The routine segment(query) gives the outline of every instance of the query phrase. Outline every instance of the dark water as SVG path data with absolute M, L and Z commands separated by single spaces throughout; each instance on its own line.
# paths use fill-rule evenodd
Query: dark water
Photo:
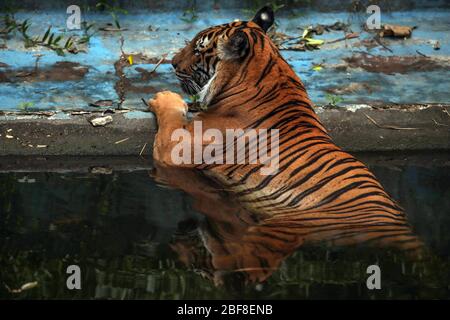
M 261 272 L 242 267 L 233 272 L 223 266 L 236 260 L 237 251 L 222 253 L 220 262 L 210 259 L 210 252 L 217 252 L 219 243 L 212 243 L 213 235 L 221 232 L 214 223 L 196 210 L 191 197 L 184 192 L 159 185 L 150 177 L 148 170 L 128 171 L 114 171 L 110 174 L 76 173 L 24 172 L 0 173 L 0 299 L 45 298 L 184 299 L 223 298 L 326 299 L 330 298 L 345 299 L 450 299 L 450 164 L 448 155 L 425 155 L 379 159 L 362 155 L 362 159 L 367 163 L 391 195 L 405 208 L 410 222 L 418 236 L 425 242 L 430 254 L 424 261 L 418 261 L 394 249 L 359 246 L 339 247 L 318 244 L 301 246 L 285 256 L 272 249 L 268 259 L 279 259 L 279 265 Z M 66 268 L 73 263 L 80 266 L 82 274 L 82 290 L 71 290 L 66 289 Z M 366 284 L 368 265 L 379 264 L 382 273 L 380 290 L 368 290 Z M 10 291 L 30 282 L 38 282 L 36 287 L 16 293 Z M 234 229 L 234 223 L 222 224 L 222 230 Z M 250 250 L 249 256 L 261 254 Z M 215 205 L 208 200 L 206 204 Z

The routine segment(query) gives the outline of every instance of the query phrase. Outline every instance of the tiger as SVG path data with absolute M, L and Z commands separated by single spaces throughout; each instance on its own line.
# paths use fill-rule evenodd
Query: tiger
M 248 235 L 257 230 L 264 233 L 264 240 L 279 248 L 288 238 L 292 240 L 283 257 L 303 243 L 327 238 L 341 244 L 367 243 L 398 248 L 416 257 L 422 257 L 424 246 L 409 224 L 404 210 L 391 198 L 377 179 L 364 164 L 335 144 L 316 113 L 304 85 L 299 77 L 282 56 L 266 32 L 274 23 L 275 16 L 271 6 L 265 6 L 249 21 L 237 21 L 208 28 L 200 32 L 172 58 L 172 64 L 183 91 L 189 95 L 197 95 L 204 108 L 192 117 L 188 115 L 188 105 L 179 94 L 169 91 L 160 92 L 147 102 L 151 111 L 155 114 L 158 127 L 154 140 L 153 157 L 160 170 L 183 169 L 194 170 L 218 183 L 219 189 L 231 195 L 245 211 L 247 216 L 256 217 L 248 228 L 232 235 L 241 239 L 244 247 Z M 279 133 L 279 169 L 272 175 L 261 175 L 260 170 L 262 164 L 234 163 L 173 163 L 172 151 L 178 142 L 172 140 L 172 133 L 179 128 L 194 134 L 194 121 L 201 121 L 204 130 L 217 129 L 224 133 L 227 129 L 277 129 Z M 184 179 L 175 174 L 164 177 L 196 197 L 211 196 L 197 186 L 194 178 Z M 217 212 L 231 215 L 231 210 L 220 210 L 213 197 L 202 201 L 217 221 Z M 223 248 L 217 252 L 228 252 L 230 244 L 223 240 L 214 242 Z M 226 239 L 226 228 L 222 228 L 217 239 Z M 276 266 L 282 258 L 277 258 L 277 262 L 264 264 Z M 254 239 L 263 239 L 255 235 L 251 245 L 256 246 Z M 248 255 L 256 250 L 241 250 Z M 254 280 L 266 278 L 257 274 Z M 217 256 L 216 252 L 209 250 L 210 254 Z

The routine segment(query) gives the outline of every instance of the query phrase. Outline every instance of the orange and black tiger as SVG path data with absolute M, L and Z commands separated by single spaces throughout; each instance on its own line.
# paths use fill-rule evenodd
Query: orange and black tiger
M 163 167 L 175 166 L 171 158 L 171 153 L 177 142 L 170 139 L 174 130 L 181 128 L 193 133 L 193 121 L 202 121 L 203 130 L 217 129 L 223 132 L 228 129 L 277 129 L 279 133 L 279 169 L 274 175 L 260 175 L 261 164 L 188 164 L 176 165 L 200 170 L 205 174 L 213 178 L 247 210 L 258 217 L 258 222 L 251 227 L 233 235 L 248 236 L 252 239 L 258 238 L 254 233 L 256 228 L 278 247 L 287 239 L 294 239 L 297 245 L 309 240 L 332 239 L 335 243 L 346 244 L 360 242 L 397 247 L 410 252 L 421 252 L 422 244 L 413 233 L 401 208 L 387 193 L 365 165 L 334 144 L 315 112 L 302 82 L 285 60 L 266 33 L 274 21 L 273 11 L 268 7 L 263 7 L 250 22 L 241 21 L 212 27 L 198 33 L 190 43 L 174 56 L 172 62 L 183 90 L 190 95 L 198 94 L 201 101 L 207 108 L 192 119 L 187 118 L 187 105 L 179 95 L 168 91 L 158 93 L 149 103 L 157 118 L 159 128 L 155 138 L 153 156 Z M 193 182 L 187 181 L 186 189 L 192 188 Z M 203 190 L 191 191 L 200 195 Z M 213 204 L 209 210 L 215 211 Z M 227 244 L 224 240 L 224 253 Z

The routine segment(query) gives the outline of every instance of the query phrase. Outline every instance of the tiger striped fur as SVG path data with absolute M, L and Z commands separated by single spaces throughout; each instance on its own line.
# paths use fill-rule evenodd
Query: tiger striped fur
M 319 120 L 302 82 L 281 55 L 266 33 L 275 18 L 269 6 L 260 10 L 251 22 L 234 22 L 209 28 L 201 32 L 174 57 L 172 62 L 183 90 L 190 95 L 198 94 L 208 109 L 196 115 L 193 120 L 186 119 L 187 106 L 180 96 L 171 92 L 160 92 L 149 103 L 157 118 L 159 128 L 155 140 L 153 155 L 163 168 L 174 166 L 169 155 L 175 143 L 170 139 L 172 131 L 180 127 L 193 132 L 192 121 L 202 121 L 203 129 L 216 128 L 223 132 L 230 128 L 252 129 L 259 128 L 279 130 L 279 169 L 276 174 L 264 176 L 259 173 L 260 165 L 240 164 L 196 164 L 182 166 L 199 170 L 220 183 L 224 190 L 234 196 L 245 209 L 259 217 L 259 222 L 240 235 L 245 238 L 252 229 L 272 234 L 274 245 L 285 238 L 294 237 L 293 247 L 298 246 L 306 240 L 329 238 L 340 244 L 364 242 L 397 247 L 415 254 L 422 251 L 422 244 L 413 233 L 401 208 L 387 193 L 365 165 L 334 144 L 327 131 Z M 192 183 L 174 182 L 187 190 Z

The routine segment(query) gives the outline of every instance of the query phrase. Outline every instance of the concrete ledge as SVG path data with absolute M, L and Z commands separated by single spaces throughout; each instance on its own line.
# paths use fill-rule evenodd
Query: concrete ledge
M 132 111 L 127 113 L 112 114 L 113 122 L 103 127 L 93 127 L 88 119 L 102 114 L 72 115 L 68 113 L 59 113 L 50 117 L 37 114 L 0 114 L 0 156 L 138 156 L 143 149 L 142 155 L 150 155 L 157 124 L 152 113 Z M 337 144 L 346 150 L 355 152 L 374 151 L 450 150 L 450 105 L 424 105 L 385 107 L 372 107 L 363 105 L 334 108 L 318 108 L 317 112 Z
M 321 120 L 339 146 L 348 151 L 396 151 L 433 150 L 450 150 L 450 105 L 420 105 L 400 106 L 369 107 L 360 108 L 353 112 L 349 111 L 358 106 L 352 106 L 346 109 L 322 110 L 318 111 Z
M 76 173 L 106 175 L 118 172 L 149 171 L 153 169 L 153 162 L 152 157 L 142 156 L 83 156 L 79 157 L 75 156 L 5 156 L 0 158 L 0 173 L 22 172 L 27 173 L 35 172 Z M 429 152 L 425 151 L 413 152 L 403 152 L 394 151 L 390 152 L 357 152 L 352 154 L 368 166 L 396 167 L 413 166 L 425 168 L 441 168 L 445 170 L 450 170 L 450 151 L 443 151 Z
M 139 155 L 145 144 L 148 144 L 142 154 L 150 154 L 153 138 L 156 131 L 156 123 L 152 113 L 139 112 L 135 117 L 129 117 L 125 114 L 112 114 L 113 122 L 103 127 L 93 127 L 88 120 L 93 117 L 100 117 L 102 114 L 94 114 L 62 117 L 23 116 L 25 117 L 13 116 L 0 117 L 0 139 L 1 143 L 0 156 L 27 156 L 31 155 L 48 156 L 112 156 Z M 7 139 L 6 135 L 14 137 Z

